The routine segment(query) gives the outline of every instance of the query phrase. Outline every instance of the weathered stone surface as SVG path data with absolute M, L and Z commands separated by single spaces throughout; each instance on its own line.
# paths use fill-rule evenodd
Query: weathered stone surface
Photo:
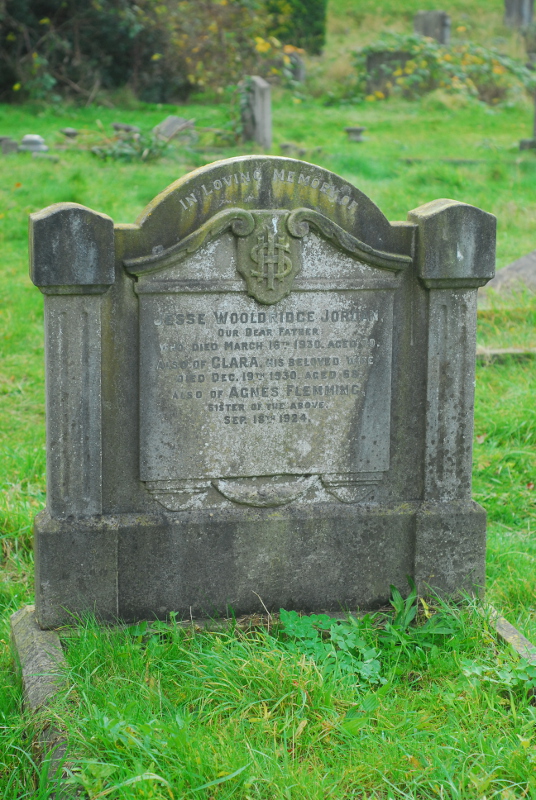
M 52 631 L 43 631 L 38 626 L 34 606 L 27 606 L 12 615 L 10 622 L 11 628 L 11 646 L 16 667 L 20 674 L 22 684 L 24 703 L 32 718 L 35 735 L 33 743 L 34 757 L 38 763 L 48 760 L 48 769 L 46 780 L 51 792 L 50 796 L 58 800 L 67 800 L 79 795 L 63 781 L 67 743 L 65 736 L 51 721 L 47 716 L 46 710 L 55 694 L 65 686 L 66 674 L 66 663 L 58 635 Z
M 443 11 L 418 11 L 414 18 L 414 31 L 423 36 L 432 38 L 436 40 L 441 44 L 448 45 L 450 41 L 451 21 L 449 14 Z
M 50 287 L 92 287 L 105 286 L 114 282 L 114 254 L 113 221 L 107 216 L 74 203 L 60 203 L 30 215 L 30 276 L 34 284 L 45 291 Z
M 8 137 L 2 139 L 1 146 L 2 154 L 6 155 L 18 152 L 19 146 L 17 142 L 13 140 Z
M 477 208 L 451 200 L 437 200 L 424 205 L 411 212 L 407 218 L 419 225 L 420 233 L 417 247 L 419 276 L 427 288 L 451 288 L 455 285 L 459 288 L 476 288 L 487 283 L 494 274 L 496 230 L 496 217 Z
M 166 118 L 153 129 L 153 133 L 159 138 L 166 141 L 170 140 L 179 133 L 193 126 L 193 122 L 184 118 L 172 115 Z
M 501 269 L 482 291 L 485 294 L 490 289 L 501 293 L 519 290 L 525 288 L 536 293 L 536 249 Z
M 28 134 L 23 137 L 21 143 L 18 147 L 19 151 L 41 152 L 45 152 L 49 149 L 45 142 L 44 138 L 36 134 Z
M 359 142 L 364 141 L 363 134 L 366 129 L 365 127 L 354 126 L 350 126 L 345 128 L 345 132 L 346 132 L 350 141 Z
M 69 613 L 93 610 L 105 619 L 163 618 L 173 610 L 186 618 L 261 610 L 258 594 L 269 609 L 336 610 L 379 605 L 388 599 L 390 583 L 404 587 L 406 574 L 447 594 L 481 586 L 486 514 L 471 501 L 471 448 L 475 349 L 476 289 L 493 275 L 494 218 L 478 209 L 451 201 L 437 201 L 410 213 L 408 222 L 390 223 L 365 195 L 328 171 L 293 159 L 249 156 L 209 165 L 176 182 L 154 200 L 135 224 L 115 227 L 115 279 L 108 288 L 92 270 L 100 294 L 85 295 L 85 277 L 76 293 L 47 295 L 48 510 L 36 519 L 36 596 L 40 624 L 48 628 L 69 620 Z M 53 266 L 45 275 L 55 286 Z
M 242 110 L 243 136 L 245 141 L 254 141 L 267 150 L 271 148 L 272 140 L 271 97 L 271 88 L 269 83 L 259 76 L 252 76 L 243 81 L 243 101 Z
M 58 635 L 54 631 L 42 631 L 37 624 L 34 607 L 29 605 L 12 615 L 10 622 L 12 647 L 17 667 L 20 672 L 25 703 L 32 712 L 43 707 L 64 683 L 66 664 Z
M 534 0 L 505 0 L 505 14 L 504 19 L 505 25 L 512 27 L 522 27 L 530 24 L 533 19 Z

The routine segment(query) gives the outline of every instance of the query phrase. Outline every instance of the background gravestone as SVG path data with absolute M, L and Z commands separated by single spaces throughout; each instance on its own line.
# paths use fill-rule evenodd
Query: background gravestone
M 441 44 L 448 45 L 450 41 L 451 19 L 447 13 L 442 11 L 418 11 L 414 18 L 414 31 L 420 35 L 432 38 L 436 40 Z
M 410 53 L 403 51 L 387 51 L 377 51 L 367 54 L 366 60 L 367 82 L 367 92 L 371 94 L 377 91 L 381 91 L 387 95 L 389 94 L 389 88 L 388 84 L 392 83 L 394 76 L 394 72 L 400 68 L 403 69 L 408 61 L 412 58 Z
M 241 111 L 244 141 L 254 141 L 265 149 L 270 149 L 272 142 L 271 97 L 271 88 L 269 83 L 259 76 L 250 76 L 242 82 Z
M 70 620 L 70 614 L 93 610 L 103 619 L 163 618 L 173 610 L 186 618 L 248 613 L 266 608 L 335 611 L 378 606 L 388 601 L 391 583 L 403 587 L 411 574 L 422 591 L 428 585 L 447 595 L 484 585 L 485 512 L 470 499 L 477 289 L 493 275 L 496 218 L 474 207 L 441 199 L 410 212 L 407 222 L 391 224 L 364 194 L 327 170 L 294 159 L 252 156 L 217 162 L 184 177 L 156 198 L 134 225 L 115 225 L 108 217 L 72 203 L 59 204 L 30 216 L 31 277 L 45 295 L 47 429 L 47 508 L 35 521 L 36 600 L 39 625 L 50 628 Z
M 529 25 L 533 19 L 533 14 L 534 0 L 505 0 L 505 14 L 504 19 L 505 25 L 512 27 L 521 27 Z

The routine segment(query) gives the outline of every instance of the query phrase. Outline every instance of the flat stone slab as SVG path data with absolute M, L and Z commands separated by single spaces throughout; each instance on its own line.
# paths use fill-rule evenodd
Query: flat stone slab
M 493 363 L 501 362 L 509 358 L 520 360 L 530 359 L 536 357 L 536 349 L 509 348 L 501 349 L 493 349 L 481 347 L 477 347 L 476 355 L 477 361 L 483 361 L 487 363 Z
M 495 276 L 480 292 L 486 294 L 490 288 L 496 292 L 503 293 L 518 290 L 522 288 L 526 288 L 536 293 L 536 249 L 518 259 L 497 272 Z
M 526 660 L 531 664 L 536 664 L 536 647 L 502 616 L 493 609 L 492 616 L 495 628 L 500 638 L 507 642 L 518 654 L 522 658 Z
M 165 141 L 169 141 L 178 134 L 183 131 L 193 127 L 193 120 L 188 120 L 184 118 L 173 115 L 166 118 L 153 129 L 153 133 L 160 139 Z
M 11 632 L 11 644 L 16 668 L 21 676 L 24 704 L 36 722 L 36 735 L 34 745 L 37 759 L 42 762 L 48 757 L 50 759 L 49 784 L 56 786 L 55 799 L 62 800 L 77 796 L 74 790 L 69 791 L 62 783 L 67 747 L 67 742 L 62 732 L 47 718 L 46 709 L 52 699 L 65 684 L 64 675 L 66 664 L 58 634 L 54 631 L 42 631 L 37 624 L 34 606 L 26 606 L 12 615 L 10 622 Z

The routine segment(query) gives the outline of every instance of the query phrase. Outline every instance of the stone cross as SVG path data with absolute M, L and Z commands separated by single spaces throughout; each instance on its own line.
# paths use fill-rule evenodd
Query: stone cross
M 391 223 L 365 194 L 337 175 L 308 163 L 282 157 L 244 156 L 208 165 L 175 182 L 152 202 L 134 224 L 114 224 L 110 217 L 73 203 L 59 203 L 30 216 L 30 275 L 45 299 L 47 458 L 47 507 L 35 520 L 36 607 L 41 628 L 68 623 L 72 615 L 92 611 L 105 620 L 165 619 L 172 611 L 186 619 L 254 613 L 265 608 L 337 612 L 378 607 L 388 601 L 391 583 L 403 589 L 410 574 L 422 593 L 430 588 L 445 595 L 479 590 L 484 584 L 485 511 L 471 499 L 471 483 L 477 289 L 494 276 L 495 218 L 483 210 L 452 200 L 436 200 L 409 212 L 407 221 Z
M 269 83 L 259 76 L 251 76 L 242 83 L 243 103 L 241 111 L 242 115 L 243 137 L 245 141 L 254 141 L 267 150 L 271 149 L 272 139 L 271 98 L 271 88 Z
M 432 38 L 436 40 L 441 44 L 448 45 L 450 41 L 451 21 L 450 15 L 442 11 L 418 11 L 414 18 L 414 31 L 420 35 Z

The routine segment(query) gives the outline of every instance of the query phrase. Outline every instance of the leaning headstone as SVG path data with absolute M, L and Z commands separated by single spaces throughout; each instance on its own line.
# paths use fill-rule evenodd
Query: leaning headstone
M 48 148 L 43 137 L 35 134 L 26 134 L 22 139 L 18 149 L 19 151 L 38 152 L 47 152 L 49 148 Z
M 505 11 L 504 20 L 506 26 L 513 27 L 523 27 L 529 25 L 533 19 L 534 0 L 505 0 Z
M 434 39 L 444 45 L 448 45 L 450 41 L 451 19 L 448 13 L 441 11 L 418 11 L 414 18 L 414 31 L 420 35 Z
M 242 82 L 242 105 L 241 110 L 243 130 L 243 137 L 245 141 L 254 141 L 266 149 L 270 149 L 272 141 L 271 96 L 271 88 L 269 83 L 259 76 L 250 76 Z
M 168 141 L 180 133 L 188 129 L 193 127 L 193 121 L 177 116 L 171 115 L 166 118 L 153 129 L 153 133 L 161 140 Z
M 391 584 L 403 587 L 409 574 L 423 592 L 428 587 L 448 595 L 484 585 L 485 511 L 471 500 L 472 443 L 477 289 L 494 275 L 495 217 L 473 206 L 441 199 L 411 211 L 406 222 L 390 223 L 370 199 L 342 178 L 312 164 L 281 157 L 245 156 L 208 165 L 177 181 L 155 199 L 134 225 L 114 225 L 111 218 L 74 203 L 60 203 L 30 216 L 31 278 L 45 296 L 47 439 L 47 507 L 35 520 L 36 601 L 39 624 L 46 629 L 69 621 L 72 615 L 94 610 L 104 620 L 164 618 L 173 611 L 186 619 L 257 612 L 261 606 L 312 611 L 378 607 L 389 599 Z

